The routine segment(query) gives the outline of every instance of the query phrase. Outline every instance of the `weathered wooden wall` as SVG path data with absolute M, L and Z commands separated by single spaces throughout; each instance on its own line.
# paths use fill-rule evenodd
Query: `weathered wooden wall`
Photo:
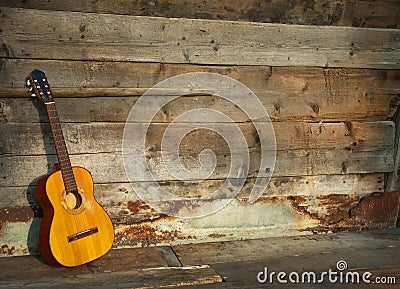
M 2 46 L 0 52 L 0 240 L 1 255 L 17 255 L 37 252 L 37 236 L 41 213 L 34 195 L 34 184 L 39 176 L 51 170 L 56 158 L 44 109 L 38 101 L 29 97 L 24 87 L 24 78 L 34 67 L 45 71 L 53 88 L 73 164 L 83 166 L 93 173 L 97 200 L 107 209 L 115 225 L 116 235 L 115 246 L 128 246 L 266 237 L 395 225 L 399 195 L 388 192 L 388 188 L 397 188 L 396 125 L 393 119 L 400 102 L 400 33 L 398 29 L 400 8 L 398 1 L 258 1 L 11 1 L 0 1 L 0 31 Z M 273 121 L 277 143 L 277 158 L 275 170 L 268 188 L 254 205 L 246 201 L 255 179 L 260 151 L 255 129 L 241 110 L 223 99 L 207 96 L 185 96 L 168 104 L 155 118 L 150 128 L 147 143 L 152 149 L 149 156 L 151 168 L 164 179 L 161 185 L 177 195 L 194 196 L 207 194 L 222 183 L 229 167 L 229 149 L 224 141 L 208 131 L 202 131 L 184 139 L 181 152 L 187 166 L 197 166 L 197 153 L 207 147 L 216 152 L 219 162 L 213 178 L 195 186 L 188 186 L 168 178 L 160 164 L 160 135 L 176 116 L 189 109 L 208 107 L 223 112 L 236 121 L 243 132 L 251 149 L 251 164 L 247 182 L 237 198 L 221 211 L 200 219 L 178 219 L 160 214 L 138 199 L 127 180 L 122 163 L 121 146 L 124 124 L 131 108 L 146 90 L 165 78 L 192 71 L 214 72 L 240 80 L 257 94 Z M 388 176 L 392 184 L 385 187 L 385 180 Z

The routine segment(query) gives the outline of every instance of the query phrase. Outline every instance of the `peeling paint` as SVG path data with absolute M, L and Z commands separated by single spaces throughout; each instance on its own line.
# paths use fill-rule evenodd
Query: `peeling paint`
M 288 197 L 292 206 L 293 210 L 300 212 L 304 215 L 319 221 L 319 225 L 315 227 L 310 227 L 305 230 L 316 232 L 330 232 L 356 230 L 383 228 L 390 228 L 396 226 L 398 212 L 400 199 L 400 193 L 396 192 L 387 192 L 383 193 L 373 193 L 366 196 L 334 195 L 312 197 L 296 196 Z
M 38 232 L 36 229 L 36 224 L 32 227 L 33 222 L 9 222 L 2 227 L 0 238 L 0 257 L 9 256 L 27 255 L 33 252 L 38 252 L 37 248 L 38 246 Z
M 28 222 L 32 220 L 34 216 L 34 212 L 32 208 L 28 206 L 18 206 L 14 207 L 6 207 L 0 208 L 0 231 L 7 223 L 12 222 Z
M 16 250 L 15 246 L 9 246 L 8 244 L 5 244 L 1 245 L 1 253 L 4 255 L 11 255 L 15 254 Z
M 388 228 L 396 226 L 398 212 L 400 200 L 400 192 L 386 192 L 384 193 L 374 193 L 370 195 L 363 197 L 357 205 L 357 206 L 351 209 L 349 214 L 351 222 L 349 222 L 349 225 L 359 226 L 361 228 Z
M 186 219 L 180 219 L 160 214 L 143 201 L 137 200 L 131 200 L 119 203 L 118 208 L 124 208 L 129 216 L 130 223 L 117 223 L 121 219 L 113 219 L 115 226 L 115 239 L 114 248 L 131 247 L 141 247 L 193 243 L 237 240 L 239 231 L 241 239 L 251 239 L 293 235 L 306 235 L 316 233 L 386 227 L 395 226 L 400 193 L 375 193 L 366 195 L 336 194 L 321 196 L 264 196 L 260 198 L 254 204 L 249 204 L 246 197 L 236 199 L 217 212 L 200 218 Z M 33 218 L 33 210 L 29 207 L 21 207 L 18 213 L 7 213 L 6 208 L 2 208 L 2 221 L 3 225 L 0 236 L 0 256 L 13 256 L 30 254 L 38 252 L 38 234 L 41 218 Z M 186 210 L 184 202 L 174 206 L 178 210 Z
M 121 226 L 116 227 L 115 242 L 115 246 L 138 246 L 147 247 L 151 245 L 155 245 L 159 243 L 163 243 L 175 240 L 176 239 L 183 239 L 182 233 L 177 230 L 173 230 L 171 231 L 159 229 L 157 226 L 153 227 L 147 224 L 141 224 L 137 225 Z
M 361 196 L 339 195 L 328 195 L 326 196 L 292 196 L 288 197 L 293 210 L 297 211 L 304 215 L 317 220 L 322 224 L 320 225 L 329 226 L 335 224 L 349 217 L 349 210 L 354 207 L 360 202 Z
M 142 210 L 149 210 L 153 212 L 154 212 L 154 209 L 150 208 L 151 207 L 144 202 L 139 200 L 133 201 L 132 202 L 131 200 L 127 202 L 127 207 L 131 213 L 132 214 L 134 215 L 139 213 Z
M 214 234 L 209 234 L 208 237 L 213 238 L 222 238 L 227 236 L 224 234 L 212 233 Z

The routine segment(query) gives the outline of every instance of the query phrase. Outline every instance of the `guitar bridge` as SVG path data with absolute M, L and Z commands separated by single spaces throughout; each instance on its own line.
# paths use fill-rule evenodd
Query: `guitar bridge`
M 71 242 L 85 237 L 89 236 L 98 232 L 98 228 L 97 227 L 93 227 L 95 228 L 88 229 L 77 233 L 69 236 L 67 238 L 68 242 Z

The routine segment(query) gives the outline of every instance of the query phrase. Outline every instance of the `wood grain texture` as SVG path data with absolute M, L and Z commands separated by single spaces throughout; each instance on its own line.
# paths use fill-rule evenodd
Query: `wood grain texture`
M 46 72 L 52 88 L 72 88 L 77 89 L 98 88 L 97 93 L 101 96 L 107 95 L 107 90 L 102 94 L 103 89 L 118 88 L 133 89 L 137 88 L 148 89 L 161 81 L 171 77 L 190 72 L 205 72 L 216 73 L 233 78 L 243 83 L 251 89 L 259 93 L 263 91 L 292 91 L 296 93 L 311 93 L 316 90 L 312 95 L 317 96 L 325 90 L 325 94 L 330 91 L 344 94 L 355 93 L 356 89 L 370 93 L 399 93 L 399 70 L 378 70 L 351 68 L 286 67 L 257 66 L 241 65 L 236 66 L 154 63 L 126 62 L 122 61 L 89 61 L 47 60 L 0 58 L 0 88 L 23 88 L 26 75 L 32 70 L 39 67 Z M 74 95 L 63 90 L 62 97 Z M 86 96 L 96 96 L 95 90 Z M 112 96 L 118 96 L 115 92 Z
M 33 276 L 29 275 L 19 276 L 18 280 L 12 280 L 0 281 L 0 288 L 15 289 L 27 286 L 37 288 L 46 288 L 44 289 L 59 288 L 72 289 L 80 286 L 84 286 L 89 289 L 107 287 L 112 289 L 128 287 L 135 288 L 181 288 L 204 285 L 208 288 L 214 284 L 222 282 L 222 277 L 215 272 L 210 266 L 187 266 L 179 268 L 167 267 L 161 267 L 129 269 L 119 271 L 113 270 L 102 272 L 97 272 L 97 267 L 89 267 L 86 272 L 79 272 L 73 275 L 70 270 L 58 276 L 47 277 L 51 271 L 43 270 L 45 274 L 39 276 L 36 274 Z M 124 256 L 113 261 L 109 260 L 103 260 L 115 266 L 130 255 L 126 254 Z M 43 264 L 31 262 L 40 268 Z M 136 257 L 132 257 L 128 260 L 134 259 Z M 29 271 L 33 271 L 31 267 Z
M 115 246 L 142 246 L 189 242 L 304 234 L 314 230 L 340 229 L 340 220 L 357 213 L 357 208 L 374 207 L 375 202 L 383 208 L 385 198 L 377 199 L 375 192 L 384 192 L 387 174 L 398 170 L 395 155 L 395 123 L 392 119 L 400 104 L 399 21 L 399 6 L 396 0 L 295 1 L 288 0 L 256 1 L 161 0 L 151 1 L 56 1 L 0 1 L 1 48 L 0 52 L 0 254 L 11 255 L 35 251 L 35 231 L 42 214 L 34 194 L 34 185 L 40 175 L 51 171 L 56 158 L 44 109 L 24 91 L 24 78 L 31 70 L 38 68 L 45 71 L 52 86 L 73 164 L 87 167 L 94 175 L 96 197 L 111 217 L 118 235 Z M 211 178 L 199 184 L 175 180 L 165 168 L 160 151 L 160 137 L 168 124 L 183 112 L 197 108 L 211 108 L 222 112 L 234 119 L 246 137 L 250 151 L 251 163 L 246 183 L 232 203 L 219 213 L 199 220 L 181 221 L 161 214 L 139 199 L 125 175 L 121 152 L 123 126 L 132 107 L 148 88 L 169 77 L 196 71 L 217 73 L 231 77 L 245 84 L 257 95 L 272 119 L 277 138 L 278 154 L 274 174 L 258 203 L 250 206 L 248 199 L 259 169 L 260 151 L 255 130 L 246 115 L 231 103 L 210 95 L 183 96 L 161 109 L 150 128 L 146 145 L 149 166 L 163 188 L 179 197 L 196 197 L 208 195 L 223 183 L 230 166 L 230 159 L 239 155 L 237 151 L 231 155 L 225 140 L 205 130 L 188 135 L 181 145 L 181 161 L 189 168 L 199 168 L 198 153 L 204 148 L 211 148 L 217 154 L 218 166 Z M 350 228 L 361 227 L 359 223 L 345 225 Z M 178 210 L 186 208 L 184 203 L 176 205 Z M 4 7 L 35 8 L 39 10 L 8 8 Z M 149 184 L 143 180 L 139 180 L 142 187 Z M 364 197 L 371 202 L 362 204 Z M 211 125 L 215 119 L 206 119 Z
M 1 20 L 3 43 L 0 57 L 22 58 L 87 60 L 183 63 L 226 65 L 314 66 L 325 67 L 348 67 L 390 69 L 400 69 L 400 64 L 398 56 L 400 45 L 398 41 L 400 31 L 391 29 L 353 28 L 322 26 L 304 26 L 217 21 L 157 18 L 117 15 L 2 8 L 2 16 Z M 26 25 L 27 18 L 37 26 Z M 106 22 L 108 29 L 103 29 Z
M 263 196 L 280 196 L 313 195 L 347 194 L 364 195 L 375 192 L 381 192 L 384 188 L 384 173 L 371 173 L 369 174 L 323 175 L 315 176 L 275 177 L 272 177 L 269 185 Z M 110 211 L 119 210 L 122 215 L 124 210 L 129 210 L 127 206 L 129 201 L 135 202 L 138 198 L 131 186 L 129 182 L 110 182 L 108 183 L 94 183 L 95 195 L 97 200 Z M 34 190 L 34 185 L 27 186 L 12 186 L 2 187 L 0 191 L 1 197 L 0 207 L 5 208 L 13 207 L 15 203 L 28 207 L 30 205 L 34 208 L 38 206 Z M 193 197 L 206 194 L 210 190 L 214 190 L 223 184 L 224 180 L 207 180 L 195 186 L 177 181 L 168 181 L 160 182 L 161 186 L 175 195 Z M 249 178 L 238 197 L 245 197 L 249 195 L 250 191 L 254 184 L 254 178 Z
M 158 268 L 162 267 L 166 268 L 170 265 L 168 260 L 175 256 L 168 251 L 169 247 L 161 247 L 141 248 L 127 248 L 123 250 L 111 250 L 103 257 L 86 265 L 72 268 L 61 267 L 57 268 L 50 267 L 45 264 L 35 256 L 28 256 L 17 258 L 0 258 L 0 265 L 3 269 L 0 273 L 0 280 L 34 279 L 49 278 L 60 278 L 64 279 L 70 276 L 84 275 L 89 276 L 96 277 L 97 273 L 118 272 L 135 270 L 142 271 L 142 269 Z M 29 274 L 21 274 L 21 272 L 29 272 Z M 21 270 L 14 270 L 17 266 Z
M 0 117 L 2 122 L 31 122 L 46 121 L 42 111 L 38 115 L 37 110 L 23 87 L 23 79 L 31 68 L 40 67 L 47 73 L 53 89 L 62 121 L 80 122 L 99 121 L 108 121 L 125 122 L 130 110 L 142 93 L 162 80 L 183 73 L 199 71 L 222 74 L 235 79 L 246 85 L 257 95 L 272 119 L 277 121 L 300 120 L 314 121 L 373 120 L 386 120 L 394 115 L 400 101 L 400 72 L 396 70 L 339 69 L 329 69 L 305 67 L 273 67 L 263 66 L 257 67 L 245 66 L 231 67 L 115 62 L 55 61 L 21 60 L 3 59 L 1 67 L 3 72 L 0 76 L 1 113 Z M 231 103 L 216 97 L 188 97 L 180 98 L 170 103 L 156 116 L 155 121 L 168 122 L 184 111 L 201 107 L 209 107 L 226 113 L 236 121 L 247 121 L 247 117 Z M 5 89 L 14 87 L 18 90 Z
M 392 150 L 394 145 L 394 136 L 395 130 L 394 123 L 390 121 L 380 122 L 358 122 L 324 123 L 282 122 L 273 122 L 277 146 L 277 150 L 320 149 L 345 150 L 356 152 L 383 150 Z M 63 123 L 63 127 L 66 143 L 71 154 L 77 154 L 111 152 L 122 152 L 122 142 L 125 123 L 109 123 L 97 122 L 95 123 Z M 50 128 L 48 124 L 9 123 L 2 125 L 0 131 L 0 149 L 4 155 L 34 155 L 55 154 L 54 144 L 51 138 Z M 198 151 L 200 147 L 211 146 L 217 155 L 230 153 L 224 140 L 211 131 L 205 130 L 197 130 L 183 139 L 180 146 L 180 151 L 184 153 L 191 150 Z M 161 140 L 164 133 L 169 124 L 159 123 L 152 123 L 147 132 L 147 147 L 151 147 L 155 151 L 161 151 Z M 249 149 L 259 146 L 256 129 L 251 123 L 238 123 L 237 125 L 246 139 Z M 228 124 L 221 124 L 222 128 L 231 126 Z M 209 124 L 215 126 L 216 122 Z
M 258 22 L 315 25 L 350 26 L 359 27 L 396 28 L 400 26 L 399 18 L 400 8 L 396 0 L 380 0 L 376 1 L 368 0 L 356 1 L 346 0 L 338 1 L 334 0 L 320 1 L 302 1 L 280 0 L 265 1 L 249 0 L 232 1 L 226 0 L 215 1 L 207 0 L 192 0 L 188 1 L 170 0 L 145 1 L 141 0 L 129 1 L 131 0 L 106 1 L 76 0 L 67 2 L 60 0 L 47 1 L 43 0 L 32 0 L 28 1 L 18 0 L 11 1 L 1 0 L 0 6 L 50 10 L 57 10 L 102 13 L 108 13 L 141 16 L 150 16 L 174 18 L 191 18 L 221 20 L 248 21 Z
M 306 176 L 324 174 L 370 173 L 377 172 L 389 172 L 393 170 L 394 163 L 393 158 L 393 151 L 385 150 L 354 152 L 343 150 L 312 149 L 308 150 L 278 151 L 274 172 L 274 176 Z M 37 156 L 6 156 L 2 155 L 0 161 L 3 165 L 0 174 L 0 186 L 27 186 L 39 175 L 47 173 L 49 168 L 56 160 L 55 155 Z M 121 153 L 98 153 L 96 154 L 89 154 L 71 155 L 71 161 L 73 165 L 77 164 L 86 168 L 91 172 L 98 183 L 127 182 Z M 149 152 L 148 157 L 148 165 L 156 180 L 165 181 L 174 180 L 165 168 L 160 152 Z M 210 178 L 215 179 L 226 179 L 230 166 L 230 156 L 219 156 L 217 166 Z M 199 167 L 198 155 L 185 154 L 181 159 L 185 166 L 193 169 Z M 255 158 L 260 157 L 256 152 L 250 152 L 251 160 L 248 177 L 255 177 L 259 169 L 259 164 Z M 25 170 L 25 174 L 16 176 L 14 172 Z M 135 181 L 147 181 L 139 178 Z M 235 155 L 231 157 L 242 157 Z
M 390 120 L 396 110 L 400 98 L 394 94 L 377 95 L 377 96 L 367 94 L 357 97 L 345 96 L 330 100 L 324 95 L 317 97 L 292 95 L 287 97 L 271 94 L 263 100 L 265 108 L 272 121 L 286 122 L 299 121 L 313 122 L 317 123 L 321 122 L 372 121 L 383 121 Z M 69 97 L 56 99 L 61 122 L 78 122 L 82 123 L 89 122 L 126 122 L 129 113 L 139 97 L 135 96 L 113 97 L 104 97 L 78 98 Z M 232 103 L 215 96 L 180 97 L 180 98 L 169 103 L 155 115 L 154 122 L 167 123 L 173 121 L 177 116 L 186 111 L 198 108 L 209 108 L 225 113 L 238 123 L 249 121 L 248 117 Z M 42 108 L 37 108 L 37 101 L 22 97 L 0 98 L 1 111 L 0 118 L 1 123 L 30 123 L 47 122 Z
M 395 141 L 394 145 L 395 149 L 394 158 L 394 170 L 388 174 L 386 182 L 386 190 L 390 192 L 393 192 L 400 191 L 400 110 L 398 110 L 393 119 L 395 126 L 396 130 L 395 137 Z
M 89 172 L 82 168 L 74 167 L 73 170 L 76 182 L 79 189 L 83 190 L 82 197 L 82 205 L 76 210 L 65 200 L 63 200 L 63 182 L 60 170 L 52 174 L 46 179 L 45 188 L 39 187 L 36 193 L 41 204 L 47 198 L 50 203 L 50 207 L 44 206 L 45 213 L 44 217 L 46 220 L 41 228 L 39 241 L 40 248 L 46 252 L 50 251 L 52 256 L 44 253 L 43 257 L 49 257 L 50 264 L 54 264 L 54 258 L 59 264 L 70 267 L 81 265 L 96 259 L 106 254 L 113 244 L 114 236 L 113 226 L 107 214 L 97 202 L 94 198 L 93 185 L 93 181 Z M 92 228 L 97 228 L 97 232 L 88 236 L 71 241 L 68 241 L 68 237 Z M 51 225 L 46 224 L 51 221 Z

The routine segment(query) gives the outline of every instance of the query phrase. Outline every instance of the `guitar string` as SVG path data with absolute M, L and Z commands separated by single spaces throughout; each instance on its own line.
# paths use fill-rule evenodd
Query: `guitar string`
M 82 205 L 82 201 L 78 191 L 75 178 L 73 173 L 71 164 L 69 160 L 68 154 L 62 132 L 60 123 L 58 119 L 57 111 L 54 109 L 52 109 L 51 112 L 53 120 L 53 123 L 56 126 L 54 131 L 55 133 L 55 140 L 57 148 L 59 151 L 59 159 L 61 168 L 61 172 L 63 176 L 64 185 L 67 192 L 73 192 L 76 202 L 75 207 L 78 208 Z M 81 218 L 77 215 L 73 217 L 78 231 L 81 231 L 83 227 Z
M 61 126 L 55 104 L 54 102 L 50 103 L 45 103 L 46 108 L 49 120 L 53 138 L 55 145 L 59 162 L 62 177 L 66 193 L 70 191 L 74 192 L 75 201 L 80 203 L 77 205 L 75 202 L 75 208 L 79 208 L 82 204 L 83 200 L 79 193 L 78 189 L 72 168 L 69 158 L 64 138 L 62 133 Z M 78 213 L 78 217 L 74 216 L 73 217 L 76 227 L 78 231 L 82 231 L 81 221 Z M 44 85 L 48 91 L 47 91 L 51 98 L 52 98 L 51 92 L 46 78 L 42 78 Z M 40 85 L 37 89 L 41 90 Z M 41 97 L 44 93 L 40 93 Z
M 76 201 L 75 208 L 78 208 L 83 205 L 83 199 L 80 195 L 78 189 L 70 161 L 64 138 L 62 132 L 62 130 L 57 111 L 54 103 L 46 105 L 48 113 L 50 124 L 60 166 L 64 186 L 66 193 L 73 193 Z M 82 222 L 81 218 L 78 214 L 73 217 L 78 232 L 82 231 Z

